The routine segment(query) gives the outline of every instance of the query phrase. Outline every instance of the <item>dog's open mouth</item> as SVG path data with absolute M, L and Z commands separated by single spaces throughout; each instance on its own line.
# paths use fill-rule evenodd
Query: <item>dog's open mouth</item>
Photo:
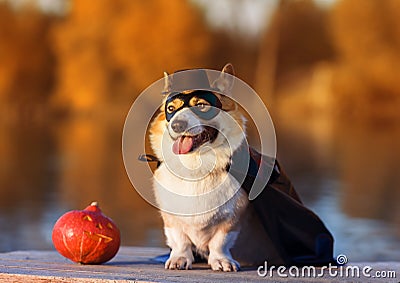
M 185 135 L 185 134 L 179 137 L 174 143 L 172 149 L 175 154 L 185 154 L 193 151 L 200 147 L 202 145 L 208 142 L 212 143 L 216 138 L 218 134 L 218 130 L 214 128 L 209 126 L 205 126 L 205 128 L 200 134 L 194 135 Z

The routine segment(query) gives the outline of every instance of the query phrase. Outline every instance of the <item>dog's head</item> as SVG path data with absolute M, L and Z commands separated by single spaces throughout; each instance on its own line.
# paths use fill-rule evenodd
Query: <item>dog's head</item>
M 179 155 L 185 159 L 197 158 L 200 155 L 207 158 L 207 154 L 213 154 L 220 158 L 224 158 L 228 161 L 232 153 L 240 146 L 244 139 L 245 121 L 244 117 L 240 112 L 236 103 L 229 96 L 233 86 L 234 78 L 233 65 L 227 64 L 223 69 L 219 76 L 211 85 L 210 90 L 187 89 L 180 91 L 173 91 L 174 77 L 165 74 L 164 99 L 158 115 L 152 123 L 150 129 L 150 138 L 152 147 L 157 156 L 161 160 L 165 160 L 170 154 Z

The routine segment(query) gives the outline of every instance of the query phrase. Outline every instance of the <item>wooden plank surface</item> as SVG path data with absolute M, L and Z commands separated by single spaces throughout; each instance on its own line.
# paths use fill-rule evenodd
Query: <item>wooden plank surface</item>
M 186 271 L 164 270 L 163 264 L 153 260 L 156 256 L 167 253 L 169 249 L 159 248 L 133 247 L 122 247 L 115 258 L 111 261 L 102 265 L 82 265 L 74 263 L 62 257 L 55 251 L 18 251 L 0 254 L 0 282 L 71 282 L 78 283 L 97 282 L 106 283 L 113 282 L 117 283 L 128 282 L 289 282 L 399 282 L 400 279 L 388 278 L 384 279 L 368 278 L 348 278 L 330 277 L 326 272 L 323 278 L 281 278 L 275 272 L 272 278 L 268 276 L 264 277 L 258 276 L 256 269 L 247 269 L 234 273 L 212 272 L 206 264 L 194 264 L 193 270 Z M 360 267 L 369 265 L 375 270 L 394 270 L 398 278 L 400 274 L 400 263 L 390 262 L 392 263 L 357 263 Z

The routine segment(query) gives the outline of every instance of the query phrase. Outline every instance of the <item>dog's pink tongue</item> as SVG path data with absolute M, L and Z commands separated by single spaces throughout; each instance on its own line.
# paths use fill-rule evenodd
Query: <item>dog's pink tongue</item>
M 193 144 L 193 138 L 188 136 L 182 136 L 174 142 L 172 149 L 175 154 L 184 154 L 188 153 L 191 149 Z

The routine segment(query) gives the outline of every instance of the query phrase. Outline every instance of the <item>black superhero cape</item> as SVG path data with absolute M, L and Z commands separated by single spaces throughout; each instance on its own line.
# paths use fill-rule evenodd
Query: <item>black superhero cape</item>
M 303 205 L 291 182 L 280 166 L 277 160 L 262 155 L 254 149 L 241 146 L 234 154 L 232 158 L 232 162 L 238 162 L 243 151 L 248 151 L 249 157 L 249 164 L 247 172 L 241 187 L 249 194 L 258 172 L 262 174 L 269 168 L 273 168 L 272 173 L 266 186 L 262 191 L 255 199 L 250 201 L 258 217 L 270 240 L 270 243 L 262 243 L 270 246 L 274 253 L 272 257 L 285 265 L 290 266 L 294 265 L 299 266 L 309 265 L 320 266 L 335 262 L 333 259 L 333 245 L 334 241 L 333 237 L 319 217 L 314 213 Z M 237 172 L 232 165 L 229 169 L 229 173 L 239 180 L 243 180 L 243 172 Z

